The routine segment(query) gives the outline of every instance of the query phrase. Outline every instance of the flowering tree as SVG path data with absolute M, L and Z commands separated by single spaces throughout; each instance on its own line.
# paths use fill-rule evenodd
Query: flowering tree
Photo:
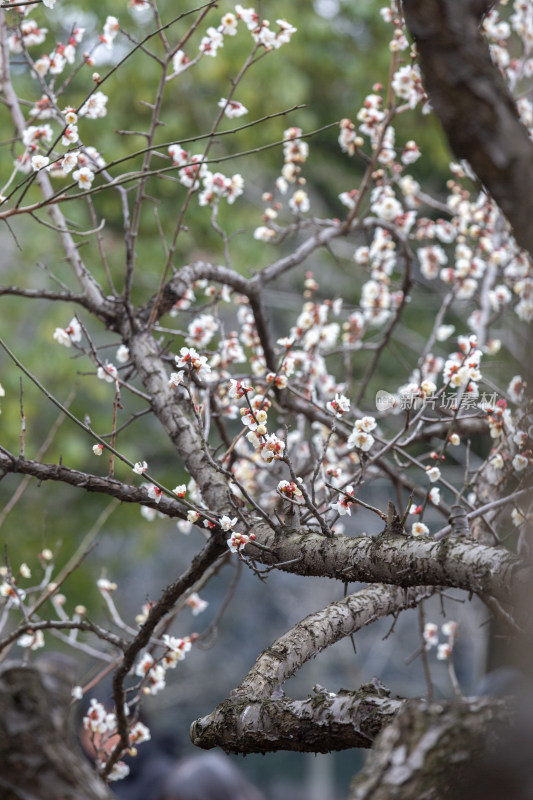
M 21 398 L 20 452 L 6 434 L 0 453 L 2 476 L 16 474 L 65 484 L 139 506 L 144 518 L 176 520 L 179 536 L 195 530 L 201 545 L 187 569 L 147 604 L 140 590 L 137 620 L 123 620 L 118 586 L 106 576 L 97 580 L 110 622 L 92 621 L 83 605 L 68 614 L 61 586 L 80 560 L 58 572 L 49 547 L 37 554 L 43 579 L 28 589 L 33 567 L 6 559 L 2 575 L 1 650 L 23 647 L 25 665 L 53 633 L 113 671 L 114 712 L 92 699 L 83 723 L 97 753 L 98 779 L 68 749 L 61 760 L 42 753 L 59 795 L 71 785 L 72 797 L 107 797 L 104 783 L 125 776 L 124 753 L 133 752 L 151 735 L 138 716 L 146 696 L 164 690 L 172 670 L 195 648 L 195 637 L 180 636 L 179 612 L 206 608 L 199 591 L 229 561 L 238 560 L 264 581 L 275 571 L 333 578 L 343 586 L 368 584 L 305 618 L 268 647 L 229 698 L 191 727 L 194 744 L 244 753 L 290 749 L 317 752 L 371 746 L 383 728 L 371 767 L 353 785 L 353 797 L 413 797 L 430 776 L 433 793 L 456 748 L 457 710 L 391 699 L 380 683 L 337 694 L 319 689 L 304 702 L 285 697 L 282 686 L 309 658 L 378 619 L 420 607 L 421 647 L 431 698 L 430 659 L 435 645 L 460 695 L 452 663 L 457 625 L 424 623 L 422 601 L 451 587 L 479 597 L 513 634 L 528 635 L 522 599 L 531 576 L 526 555 L 532 427 L 520 340 L 533 315 L 530 171 L 533 109 L 526 95 L 532 71 L 533 10 L 519 0 L 502 15 L 488 4 L 406 0 L 381 9 L 382 24 L 391 30 L 389 82 L 369 84 L 367 96 L 352 99 L 356 111 L 333 124 L 346 165 L 337 209 L 326 209 L 313 188 L 312 133 L 297 126 L 298 108 L 270 108 L 251 121 L 239 91 L 270 59 L 285 58 L 297 29 L 284 19 L 268 19 L 254 9 L 209 2 L 173 17 L 172 5 L 139 0 L 98 22 L 98 32 L 61 20 L 61 3 L 3 2 L 0 35 L 4 129 L 12 128 L 3 162 L 0 216 L 8 231 L 20 222 L 25 238 L 40 225 L 56 237 L 72 276 L 62 281 L 46 264 L 46 284 L 34 277 L 0 288 L 0 294 L 30 303 L 53 302 L 57 324 L 51 343 L 75 353 L 103 389 L 112 422 L 110 434 L 77 415 L 53 393 L 46 363 L 31 371 L 19 344 L 2 339 L 8 372 L 20 370 L 82 435 L 88 464 L 26 458 L 25 412 Z M 50 709 L 61 693 L 60 666 L 4 667 L 1 692 L 5 708 L 17 696 L 47 697 L 28 750 L 6 714 L 0 751 L 29 755 L 52 730 L 59 747 L 64 723 L 51 722 Z M 211 60 L 222 59 L 235 40 L 244 55 L 225 96 L 202 112 L 209 121 L 201 134 L 171 133 L 176 99 Z M 430 113 L 432 102 L 458 157 L 444 186 L 426 190 L 416 178 L 421 154 L 414 135 L 404 138 L 405 120 Z M 146 130 L 110 134 L 121 72 L 132 62 L 153 81 Z M 511 713 L 505 701 L 462 701 L 459 712 L 468 719 L 458 760 L 469 758 L 472 738 L 482 727 Z M 182 462 L 173 488 L 148 454 L 153 418 Z M 276 148 L 280 172 L 257 194 L 253 172 L 248 188 L 245 155 Z M 303 304 L 292 320 L 275 320 L 266 293 L 273 287 L 303 290 Z M 280 125 L 280 140 L 239 151 L 238 136 L 267 123 Z M 21 756 L 4 784 L 45 792 Z M 121 253 L 109 251 L 104 209 L 122 229 Z M 198 257 L 189 229 L 209 230 L 211 254 Z M 147 283 L 140 255 L 147 222 L 154 226 Z M 402 741 L 422 756 L 400 764 L 396 744 Z M 72 688 L 72 698 L 90 697 L 94 682 Z M 241 267 L 241 252 L 254 253 L 258 268 Z M 350 281 L 333 292 L 335 270 Z M 438 745 L 443 763 L 424 757 Z M 420 312 L 430 296 L 434 312 Z

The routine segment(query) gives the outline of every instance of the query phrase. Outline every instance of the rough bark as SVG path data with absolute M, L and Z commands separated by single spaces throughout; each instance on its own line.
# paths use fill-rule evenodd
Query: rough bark
M 424 701 L 408 701 L 400 710 L 394 720 L 378 737 L 363 769 L 352 782 L 350 800 L 443 800 L 464 800 L 479 796 L 474 789 L 488 763 L 487 759 L 494 750 L 501 748 L 509 734 L 515 711 L 510 701 L 485 698 L 476 698 L 459 701 L 429 704 Z M 496 795 L 490 791 L 484 796 L 491 799 L 515 796 L 507 793 Z
M 356 747 L 367 748 L 371 747 L 378 733 L 391 722 L 405 701 L 383 696 L 372 685 L 362 687 L 357 693 L 341 690 L 335 695 L 320 690 L 303 701 L 284 698 L 255 701 L 240 697 L 228 698 L 210 715 L 194 722 L 191 728 L 191 739 L 194 744 L 205 749 L 220 747 L 227 753 L 263 753 L 281 750 L 304 752 L 328 752 Z
M 68 716 L 71 697 L 70 690 L 73 684 L 72 663 L 69 657 L 52 654 L 35 665 L 22 665 L 8 662 L 1 667 L 0 675 L 0 796 L 5 800 L 112 800 L 112 795 L 83 757 L 69 729 Z
M 407 25 L 417 45 L 426 88 L 435 111 L 442 125 L 451 147 L 458 157 L 467 160 L 478 177 L 498 204 L 511 224 L 517 243 L 533 254 L 533 199 L 530 188 L 533 183 L 533 144 L 520 120 L 512 97 L 498 69 L 492 62 L 487 44 L 480 33 L 480 21 L 489 4 L 452 0 L 402 0 Z
M 354 747 L 369 747 L 382 727 L 389 723 L 403 701 L 390 700 L 387 691 L 378 683 L 364 686 L 357 692 L 341 691 L 335 695 L 315 687 L 315 694 L 309 700 L 297 701 L 283 697 L 283 685 L 303 664 L 334 643 L 380 618 L 414 606 L 432 592 L 424 587 L 408 590 L 379 585 L 365 588 L 306 617 L 264 651 L 238 687 L 209 715 L 196 721 L 191 728 L 191 737 L 195 745 L 207 749 L 218 746 L 227 752 L 264 752 L 285 749 L 314 752 L 326 752 Z

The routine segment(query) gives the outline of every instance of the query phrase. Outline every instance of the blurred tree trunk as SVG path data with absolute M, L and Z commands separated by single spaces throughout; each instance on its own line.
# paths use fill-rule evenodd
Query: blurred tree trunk
M 71 659 L 52 654 L 35 665 L 20 666 L 20 662 L 5 662 L 0 671 L 0 797 L 4 800 L 112 800 L 112 795 L 83 757 L 70 729 L 68 720 L 72 686 Z

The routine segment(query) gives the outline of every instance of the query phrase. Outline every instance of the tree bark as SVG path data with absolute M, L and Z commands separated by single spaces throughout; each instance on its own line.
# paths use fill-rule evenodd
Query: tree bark
M 479 797 L 474 787 L 481 781 L 491 752 L 502 748 L 508 736 L 514 709 L 509 701 L 486 698 L 475 698 L 459 701 L 429 704 L 424 701 L 410 701 L 404 704 L 393 721 L 378 737 L 362 771 L 353 779 L 350 800 L 465 800 Z M 501 800 L 505 797 L 516 799 L 516 795 L 509 792 L 497 795 L 490 791 L 484 795 L 486 800 Z
M 405 20 L 418 48 L 426 89 L 452 149 L 458 158 L 467 160 L 478 177 L 511 223 L 516 241 L 521 247 L 533 254 L 533 197 L 530 189 L 533 184 L 533 146 L 526 128 L 521 122 L 513 99 L 498 69 L 491 60 L 489 48 L 480 31 L 481 16 L 488 10 L 488 3 L 463 0 L 403 0 Z
M 112 800 L 112 794 L 85 760 L 69 728 L 68 717 L 71 698 L 70 691 L 73 684 L 72 662 L 70 658 L 57 654 L 51 654 L 35 664 L 21 666 L 19 662 L 5 662 L 0 671 L 0 795 L 3 800 L 93 800 Z

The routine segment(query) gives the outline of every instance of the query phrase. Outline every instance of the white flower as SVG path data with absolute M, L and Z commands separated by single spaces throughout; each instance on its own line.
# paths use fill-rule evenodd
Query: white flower
M 161 499 L 162 494 L 162 490 L 158 487 L 152 484 L 146 487 L 148 496 L 157 503 L 159 503 Z
M 439 468 L 435 466 L 434 467 L 426 466 L 426 472 L 430 482 L 435 482 L 439 480 L 441 476 L 441 473 Z
M 223 531 L 228 531 L 232 529 L 238 521 L 236 517 L 232 519 L 225 515 L 219 519 L 219 525 Z
M 97 580 L 96 584 L 100 592 L 111 592 L 117 590 L 117 583 L 112 582 L 105 578 L 101 578 Z
M 78 700 L 82 699 L 83 695 L 83 690 L 81 686 L 77 685 L 72 688 L 71 693 L 72 698 Z
M 423 638 L 425 643 L 426 649 L 428 649 L 438 644 L 438 626 L 434 623 L 427 623 L 424 625 Z
M 178 50 L 175 54 L 172 61 L 174 73 L 175 75 L 179 74 L 187 69 L 188 65 L 190 64 L 190 60 L 185 54 L 182 50 Z
M 137 663 L 135 670 L 135 675 L 140 677 L 144 677 L 150 670 L 154 663 L 154 659 L 149 653 L 145 652 L 141 657 Z
M 106 361 L 103 366 L 98 367 L 97 372 L 97 377 L 101 380 L 103 380 L 109 383 L 112 383 L 116 381 L 118 377 L 118 372 L 116 367 L 111 363 Z
M 424 523 L 420 522 L 414 522 L 411 528 L 411 535 L 416 536 L 425 535 L 429 535 L 429 529 Z
M 525 469 L 528 465 L 529 461 L 527 457 L 521 454 L 514 455 L 512 462 L 513 468 L 517 471 L 521 471 Z
M 129 361 L 130 355 L 128 347 L 122 343 L 117 350 L 116 354 L 116 358 L 119 363 L 125 363 Z
M 283 457 L 283 453 L 285 448 L 285 443 L 274 434 L 272 434 L 265 437 L 264 441 L 262 442 L 261 453 L 261 458 L 268 463 L 270 463 L 274 460 L 278 460 Z
M 134 473 L 139 474 L 139 475 L 145 473 L 148 468 L 147 462 L 145 461 L 138 461 L 140 462 L 136 462 L 133 468 Z
M 31 159 L 31 166 L 34 171 L 38 171 L 46 167 L 50 162 L 49 157 L 41 155 L 34 155 Z
M 451 655 L 453 650 L 452 646 L 448 643 L 439 644 L 437 650 L 437 660 L 448 660 Z
M 184 380 L 184 371 L 180 370 L 179 372 L 172 372 L 169 379 L 169 386 L 178 386 L 183 384 Z
M 45 643 L 43 634 L 44 633 L 40 630 L 33 632 L 29 632 L 26 634 L 24 634 L 17 639 L 17 643 L 20 647 L 32 650 L 36 650 L 42 647 L 44 647 Z
M 95 175 L 92 170 L 87 167 L 82 167 L 79 169 L 74 171 L 72 174 L 73 179 L 78 183 L 79 188 L 87 190 L 91 188 L 92 183 L 94 180 Z
M 96 443 L 92 448 L 93 453 L 97 456 L 101 456 L 103 451 L 103 445 L 99 443 Z
M 192 614 L 195 616 L 203 612 L 207 607 L 209 603 L 203 599 L 196 593 L 191 593 L 187 599 L 186 603 L 192 610 Z
M 107 105 L 108 98 L 102 91 L 97 91 L 89 97 L 87 101 L 82 106 L 79 111 L 79 116 L 84 116 L 90 119 L 95 119 L 104 117 L 107 113 L 106 105 Z
M 451 325 L 440 325 L 436 332 L 437 341 L 441 341 L 441 342 L 446 340 L 453 334 L 455 330 L 455 326 Z
M 130 772 L 130 767 L 126 763 L 122 761 L 118 761 L 113 767 L 107 778 L 108 781 L 117 781 L 122 779 L 128 776 Z
M 441 629 L 442 633 L 446 636 L 453 637 L 456 635 L 458 626 L 457 622 L 453 621 L 454 620 L 450 620 L 442 624 Z
M 249 541 L 250 537 L 246 535 L 237 532 L 233 532 L 231 537 L 227 541 L 228 546 L 231 552 L 237 552 L 243 549 Z
M 194 523 L 198 521 L 200 514 L 194 510 L 189 510 L 187 513 L 187 521 L 190 523 Z
M 347 443 L 348 447 L 356 447 L 360 449 L 364 452 L 368 452 L 374 444 L 374 437 L 370 434 L 361 429 L 355 428 L 349 437 Z
M 134 746 L 145 742 L 150 740 L 151 736 L 149 728 L 141 722 L 137 722 L 131 729 L 129 733 L 129 738 L 130 746 Z
M 31 570 L 29 566 L 24 562 L 20 565 L 19 571 L 20 575 L 24 578 L 30 578 L 31 576 Z
M 432 488 L 429 493 L 429 497 L 431 501 L 434 505 L 439 505 L 440 503 L 440 491 L 439 487 L 432 487 Z
M 276 234 L 274 230 L 265 226 L 260 226 L 254 230 L 254 239 L 267 242 L 274 238 Z
M 299 189 L 294 192 L 293 196 L 289 199 L 289 206 L 291 210 L 294 214 L 299 214 L 306 213 L 310 208 L 310 203 L 308 195 L 304 190 Z
M 229 118 L 237 118 L 248 113 L 248 109 L 238 101 L 221 98 L 218 104 L 219 107 L 224 108 L 224 114 Z
M 65 329 L 60 328 L 56 328 L 53 335 L 54 340 L 66 347 L 70 347 L 72 343 L 78 343 L 82 337 L 82 330 L 79 321 L 74 317 Z

